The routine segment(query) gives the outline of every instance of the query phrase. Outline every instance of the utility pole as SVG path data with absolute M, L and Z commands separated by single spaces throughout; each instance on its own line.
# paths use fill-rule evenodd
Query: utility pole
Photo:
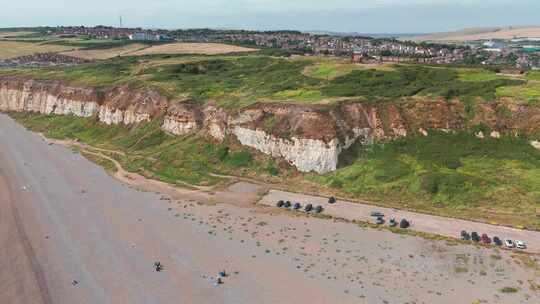
M 123 16 L 119 15 L 119 28 L 123 28 L 123 22 L 122 17 Z

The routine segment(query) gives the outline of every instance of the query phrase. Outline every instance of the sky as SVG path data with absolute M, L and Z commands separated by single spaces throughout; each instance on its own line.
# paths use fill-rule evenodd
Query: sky
M 263 30 L 291 29 L 306 31 L 325 31 L 371 33 L 421 33 L 440 32 L 478 27 L 532 25 L 540 25 L 540 0 L 323 0 L 127 0 L 0 0 L 0 27 L 79 25 L 91 26 L 100 24 L 118 26 L 120 14 L 125 26 L 151 28 L 237 28 Z

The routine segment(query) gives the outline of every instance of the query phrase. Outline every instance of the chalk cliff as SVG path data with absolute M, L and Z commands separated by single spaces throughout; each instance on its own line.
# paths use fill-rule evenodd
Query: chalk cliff
M 529 135 L 532 144 L 537 148 L 540 131 L 540 110 L 536 107 L 503 101 L 479 104 L 471 111 L 458 101 L 430 100 L 402 100 L 398 102 L 372 103 L 349 101 L 331 105 L 312 105 L 292 103 L 268 102 L 257 103 L 241 109 L 226 110 L 210 102 L 203 104 L 186 101 L 171 101 L 152 90 L 134 90 L 124 86 L 101 89 L 67 85 L 60 82 L 15 78 L 0 78 L 0 111 L 34 112 L 43 114 L 70 115 L 81 117 L 93 117 L 106 124 L 133 124 L 158 119 L 163 120 L 162 129 L 167 133 L 180 136 L 197 134 L 221 141 L 228 137 L 238 140 L 241 144 L 277 158 L 282 158 L 302 172 L 326 173 L 337 169 L 340 154 L 356 142 L 365 143 L 398 138 L 413 134 L 427 136 L 430 130 L 441 130 L 447 132 L 480 126 L 494 139 L 506 133 Z

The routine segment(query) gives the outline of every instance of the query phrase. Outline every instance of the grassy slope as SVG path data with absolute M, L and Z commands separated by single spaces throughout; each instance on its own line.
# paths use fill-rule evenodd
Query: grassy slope
M 36 115 L 12 112 L 12 116 L 31 130 L 44 133 L 48 137 L 60 139 L 76 139 L 97 147 L 126 152 L 126 157 L 115 154 L 108 155 L 118 160 L 128 171 L 138 173 L 174 184 L 215 185 L 225 182 L 224 179 L 214 176 L 210 173 L 225 174 L 243 174 L 247 176 L 254 173 L 258 176 L 270 178 L 278 172 L 268 157 L 260 155 L 254 155 L 248 150 L 234 143 L 219 143 L 211 142 L 196 136 L 178 137 L 168 135 L 159 129 L 160 121 L 156 120 L 150 123 L 143 123 L 131 128 L 113 125 L 109 126 L 98 122 L 93 118 L 78 118 L 67 116 L 58 116 Z M 287 169 L 282 169 L 282 174 L 287 174 Z
M 479 139 L 468 133 L 454 134 L 434 133 L 427 137 L 413 137 L 349 151 L 347 157 L 352 163 L 330 174 L 322 176 L 309 175 L 309 179 L 352 197 L 364 197 L 388 205 L 399 207 L 406 205 L 410 208 L 440 214 L 466 218 L 474 218 L 540 229 L 540 221 L 536 216 L 540 210 L 540 155 L 526 140 L 512 137 L 505 137 L 501 139 Z

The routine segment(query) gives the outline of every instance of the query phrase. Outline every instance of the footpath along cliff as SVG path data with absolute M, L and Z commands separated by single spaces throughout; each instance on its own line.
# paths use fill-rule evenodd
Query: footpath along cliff
M 71 115 L 79 117 L 95 117 L 105 124 L 122 124 L 129 125 L 157 119 L 163 119 L 162 130 L 174 135 L 198 134 L 219 141 L 231 136 L 242 144 L 274 157 L 284 159 L 300 171 L 324 173 L 337 169 L 339 155 L 353 144 L 359 142 L 365 144 L 376 141 L 389 140 L 413 134 L 427 135 L 429 130 L 451 131 L 469 129 L 483 126 L 484 132 L 477 132 L 478 137 L 498 137 L 506 133 L 527 135 L 531 140 L 531 144 L 540 147 L 536 137 L 540 134 L 540 109 L 534 106 L 503 101 L 477 103 L 472 110 L 459 101 L 451 101 L 427 99 L 412 99 L 393 102 L 358 102 L 350 101 L 327 105 L 312 105 L 278 102 L 260 102 L 241 109 L 224 109 L 211 102 L 205 104 L 186 101 L 172 101 L 151 90 L 135 90 L 122 86 L 101 89 L 69 85 L 55 81 L 39 81 L 22 78 L 0 78 L 0 111 L 33 112 L 42 114 Z

